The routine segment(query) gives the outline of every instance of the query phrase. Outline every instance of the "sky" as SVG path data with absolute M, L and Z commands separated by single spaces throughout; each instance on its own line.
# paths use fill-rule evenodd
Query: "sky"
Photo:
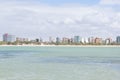
M 90 37 L 92 36 L 105 38 L 107 37 L 111 37 L 115 39 L 116 36 L 120 35 L 120 0 L 0 0 L 0 34 L 1 38 L 4 33 L 7 33 L 12 34 L 18 37 L 33 38 L 39 38 L 41 37 L 46 39 L 51 36 L 51 37 L 55 37 L 54 38 L 58 36 L 61 37 L 72 37 L 76 35 L 78 35 L 82 37 Z

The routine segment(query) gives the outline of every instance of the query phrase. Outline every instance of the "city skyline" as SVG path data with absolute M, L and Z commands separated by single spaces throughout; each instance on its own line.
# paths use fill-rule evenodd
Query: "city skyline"
M 26 37 L 27 38 L 20 37 L 6 33 L 4 34 L 3 35 L 3 39 L 4 40 L 0 41 L 0 45 L 26 45 L 24 44 L 29 45 L 29 44 L 32 45 L 30 44 L 35 45 L 43 45 L 41 44 L 46 45 L 119 45 L 120 43 L 120 36 L 116 36 L 116 40 L 114 41 L 111 37 L 103 39 L 104 38 L 98 37 L 87 37 L 89 38 L 85 37 L 82 37 L 77 35 L 73 37 L 49 37 L 49 40 L 45 41 L 47 40 L 44 40 L 44 38 L 38 38 L 32 39 L 32 40 Z
M 63 0 L 56 0 L 58 1 L 52 0 L 10 0 L 3 0 L 5 1 L 0 0 L 0 34 L 2 34 L 8 32 L 11 34 L 13 34 L 17 35 L 21 37 L 35 38 L 39 37 L 43 37 L 47 39 L 50 36 L 56 37 L 58 36 L 62 37 L 66 36 L 71 37 L 77 35 L 84 36 L 88 37 L 91 36 L 109 37 L 113 37 L 115 40 L 116 36 L 119 36 L 120 34 L 120 8 L 119 10 L 120 4 L 120 0 L 113 0 L 115 1 L 109 0 Z
M 119 36 L 115 36 L 114 35 L 115 39 L 112 37 L 107 37 L 103 38 L 99 36 L 93 36 L 85 37 L 87 36 L 74 35 L 70 37 L 68 36 L 62 36 L 64 37 L 56 36 L 50 36 L 46 38 L 48 39 L 46 39 L 43 37 L 38 37 L 30 39 L 29 37 L 21 37 L 13 34 L 7 33 L 5 33 L 1 35 L 2 39 L 1 41 L 10 42 L 8 41 L 13 42 L 17 40 L 28 41 L 34 40 L 38 39 L 36 40 L 41 40 L 45 42 L 47 41 L 48 42 L 54 41 L 55 43 L 55 41 L 63 39 L 63 40 L 70 39 L 76 42 L 79 42 L 83 40 L 84 42 L 84 40 L 88 40 L 89 38 L 93 39 L 91 38 L 98 38 L 103 40 L 110 39 L 113 41 L 117 42 L 118 37 L 120 40 L 120 34 Z M 119 40 L 118 39 L 118 41 L 119 41 Z
M 59 39 L 66 38 L 70 39 L 71 37 L 71 39 L 76 37 L 76 39 L 82 38 L 86 39 L 94 37 L 92 38 L 100 38 L 104 40 L 110 38 L 114 41 L 116 41 L 117 37 L 120 37 L 120 35 L 112 37 L 108 36 L 110 37 L 108 37 L 94 36 L 82 36 L 78 35 L 66 36 L 53 36 L 39 37 L 34 37 L 30 38 L 26 36 L 22 37 L 17 35 L 8 33 L 3 33 L 5 34 L 1 34 L 0 37 L 0 41 L 4 41 L 5 39 L 3 37 L 4 35 L 8 36 L 6 35 L 11 36 L 12 36 L 16 39 L 19 38 L 26 39 L 30 40 L 41 39 L 45 41 L 50 41 L 51 38 L 51 40 L 54 39 L 54 42 L 56 38 L 61 38 Z

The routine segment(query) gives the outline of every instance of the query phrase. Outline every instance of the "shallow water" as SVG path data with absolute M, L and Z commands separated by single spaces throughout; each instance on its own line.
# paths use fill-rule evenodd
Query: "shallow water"
M 120 78 L 120 47 L 22 47 L 18 46 L 20 47 L 0 47 L 0 80 L 119 80 Z

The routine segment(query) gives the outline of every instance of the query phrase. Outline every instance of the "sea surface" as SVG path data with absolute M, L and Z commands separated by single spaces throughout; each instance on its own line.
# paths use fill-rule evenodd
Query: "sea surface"
M 1 46 L 0 49 L 0 80 L 120 80 L 120 47 L 35 47 L 17 46 Z

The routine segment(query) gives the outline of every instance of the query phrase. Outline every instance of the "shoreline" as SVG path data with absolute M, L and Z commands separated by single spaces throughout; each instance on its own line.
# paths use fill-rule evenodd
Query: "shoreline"
M 120 47 L 120 45 L 0 45 L 0 47 Z

